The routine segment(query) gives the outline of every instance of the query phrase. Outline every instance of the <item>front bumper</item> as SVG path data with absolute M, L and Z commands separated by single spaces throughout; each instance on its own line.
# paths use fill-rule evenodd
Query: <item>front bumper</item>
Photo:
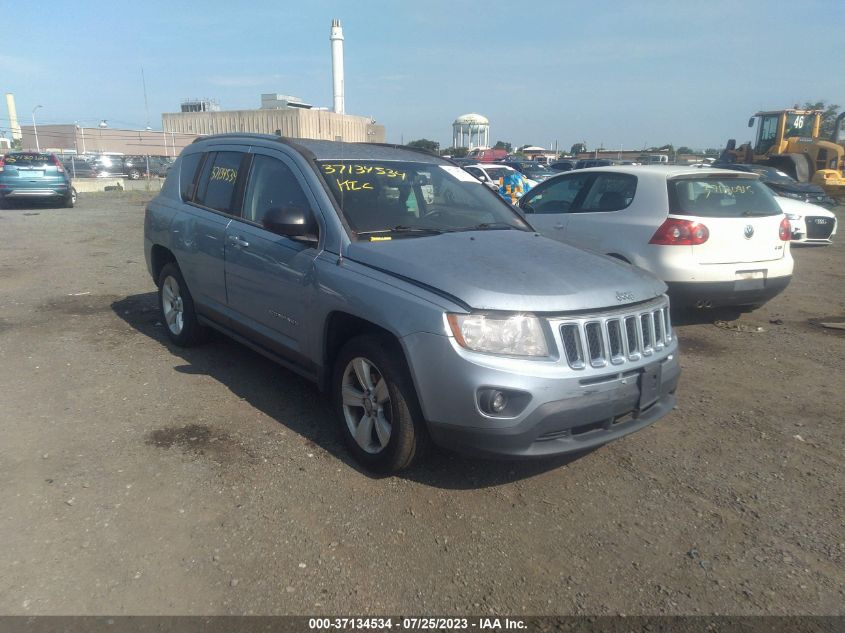
M 742 281 L 708 282 L 666 282 L 669 289 L 668 293 L 672 300 L 673 307 L 708 307 L 751 306 L 758 307 L 764 304 L 782 292 L 790 283 L 792 275 Z
M 488 358 L 458 348 L 450 337 L 421 333 L 403 339 L 420 403 L 431 437 L 438 445 L 467 454 L 496 457 L 527 458 L 578 452 L 609 442 L 651 424 L 670 412 L 674 405 L 680 370 L 675 338 L 663 349 L 638 362 L 598 369 L 572 370 L 561 360 L 540 361 Z M 490 387 L 527 395 L 525 407 L 511 417 L 494 417 L 479 410 L 478 392 Z M 647 379 L 653 381 L 649 402 L 643 402 L 641 382 Z

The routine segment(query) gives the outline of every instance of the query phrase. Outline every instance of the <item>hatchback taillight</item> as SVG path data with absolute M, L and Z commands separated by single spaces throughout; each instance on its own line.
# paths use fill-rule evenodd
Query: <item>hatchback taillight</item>
M 703 224 L 688 220 L 669 218 L 659 227 L 649 242 L 650 244 L 665 245 L 699 245 L 705 243 L 709 237 L 709 229 Z
M 4 171 L 5 163 L 5 155 L 0 155 L 0 172 L 2 172 Z
M 65 169 L 63 165 L 56 155 L 55 154 L 51 154 L 51 158 L 59 173 L 64 173 Z
M 791 237 L 791 224 L 788 218 L 784 216 L 780 223 L 779 228 L 779 237 L 781 241 L 790 241 Z

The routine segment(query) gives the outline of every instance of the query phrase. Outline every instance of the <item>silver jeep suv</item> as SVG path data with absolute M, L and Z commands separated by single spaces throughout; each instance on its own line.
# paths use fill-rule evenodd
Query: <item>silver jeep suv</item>
M 408 148 L 248 135 L 205 136 L 183 151 L 159 194 L 146 208 L 145 249 L 148 268 L 159 289 L 159 303 L 169 340 L 178 345 L 196 345 L 212 327 L 314 381 L 331 394 L 342 431 L 353 454 L 366 468 L 393 473 L 411 464 L 430 439 L 446 448 L 492 456 L 531 457 L 585 450 L 654 423 L 672 409 L 679 375 L 678 345 L 670 324 L 665 284 L 642 270 L 539 236 L 514 208 L 450 161 Z

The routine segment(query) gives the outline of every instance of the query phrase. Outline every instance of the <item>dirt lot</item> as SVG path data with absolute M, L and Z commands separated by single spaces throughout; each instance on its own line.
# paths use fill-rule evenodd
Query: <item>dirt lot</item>
M 234 343 L 222 339 L 188 352 L 166 344 L 142 250 L 143 194 L 83 194 L 75 210 L 41 208 L 0 211 L 0 567 L 0 614 L 231 614 L 250 613 L 423 614 L 619 614 L 842 614 L 845 601 L 845 536 L 843 510 L 845 332 L 821 328 L 817 321 L 845 321 L 845 233 L 830 247 L 795 249 L 796 277 L 786 292 L 763 308 L 741 318 L 741 331 L 702 323 L 679 326 L 683 372 L 679 406 L 672 415 L 643 431 L 577 459 L 538 463 L 477 461 L 441 451 L 403 477 L 376 479 L 355 468 L 341 446 L 324 398 L 312 385 Z

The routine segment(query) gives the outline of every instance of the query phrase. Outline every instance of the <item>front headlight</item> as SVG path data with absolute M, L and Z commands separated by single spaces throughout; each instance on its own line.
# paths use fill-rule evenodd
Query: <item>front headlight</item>
M 797 221 L 802 219 L 802 216 L 798 214 L 790 213 L 786 213 L 786 217 L 790 220 L 793 221 Z
M 780 192 L 780 195 L 791 199 L 804 200 L 804 196 L 805 195 L 796 193 L 788 192 Z
M 458 344 L 467 349 L 479 352 L 519 356 L 548 357 L 548 347 L 540 320 L 537 316 L 518 314 L 510 315 L 448 314 L 447 319 L 451 330 Z

